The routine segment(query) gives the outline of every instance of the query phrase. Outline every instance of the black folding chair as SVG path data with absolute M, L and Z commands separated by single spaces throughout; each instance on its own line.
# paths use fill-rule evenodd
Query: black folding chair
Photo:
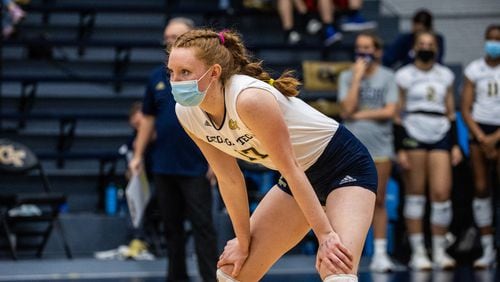
M 39 187 L 28 187 L 32 190 L 37 190 L 41 192 L 20 193 L 14 193 L 11 191 L 3 194 L 0 189 L 0 227 L 5 238 L 13 259 L 18 259 L 17 250 L 22 248 L 31 249 L 36 249 L 36 256 L 40 258 L 48 241 L 50 235 L 53 229 L 57 229 L 65 251 L 67 258 L 72 258 L 72 254 L 61 225 L 59 221 L 59 212 L 61 205 L 66 204 L 66 195 L 51 192 L 49 183 L 42 166 L 35 154 L 27 147 L 19 143 L 6 139 L 0 139 L 0 174 L 14 177 L 13 181 L 28 174 L 35 173 L 40 177 L 42 192 Z M 12 211 L 18 210 L 24 205 L 35 205 L 41 213 L 21 214 L 16 214 Z M 0 188 L 4 188 L 9 183 L 0 183 Z M 21 239 L 31 243 L 22 245 Z M 30 226 L 34 228 L 25 228 Z

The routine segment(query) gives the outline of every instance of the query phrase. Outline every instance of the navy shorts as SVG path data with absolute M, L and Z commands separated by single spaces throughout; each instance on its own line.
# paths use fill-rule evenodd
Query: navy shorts
M 427 143 L 419 141 L 411 137 L 407 136 L 403 139 L 403 149 L 406 150 L 417 150 L 417 149 L 429 151 L 434 150 L 438 150 L 451 151 L 452 147 L 452 138 L 451 133 L 449 130 L 444 137 L 440 140 L 436 142 L 432 143 Z
M 326 205 L 326 200 L 331 191 L 337 188 L 349 186 L 357 186 L 365 188 L 376 193 L 378 181 L 376 167 L 368 151 L 362 143 L 346 128 L 340 124 L 339 127 L 322 154 L 316 162 L 305 172 L 322 205 Z M 291 195 L 292 194 L 285 179 L 281 176 L 277 184 L 280 189 Z
M 478 123 L 479 127 L 480 127 L 484 134 L 488 135 L 493 133 L 500 128 L 500 126 L 495 125 L 491 125 Z M 479 142 L 472 133 L 471 135 L 470 133 L 470 143 L 475 144 L 479 144 Z M 500 142 L 497 142 L 496 147 L 496 148 L 500 148 Z

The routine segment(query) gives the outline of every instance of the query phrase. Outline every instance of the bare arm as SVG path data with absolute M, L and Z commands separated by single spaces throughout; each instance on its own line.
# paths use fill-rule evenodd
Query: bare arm
M 396 103 L 387 103 L 383 108 L 375 109 L 369 109 L 361 110 L 355 113 L 352 117 L 355 119 L 360 119 L 381 120 L 391 120 L 393 119 L 396 112 Z
M 361 84 L 362 78 L 367 68 L 367 64 L 365 60 L 359 57 L 353 65 L 352 70 L 352 79 L 348 89 L 347 96 L 340 102 L 342 113 L 342 118 L 348 118 L 356 112 L 358 106 L 359 100 L 359 95 Z
M 406 93 L 404 89 L 400 87 L 398 87 L 399 91 L 399 97 L 398 102 L 396 105 L 396 110 L 394 118 L 395 123 L 400 125 L 402 124 L 402 120 L 401 115 L 405 108 L 406 99 L 405 97 Z
M 137 135 L 133 143 L 134 145 L 134 154 L 132 159 L 129 164 L 129 169 L 134 173 L 138 172 L 142 163 L 144 153 L 153 135 L 154 131 L 155 117 L 151 115 L 144 114 L 144 120 L 140 124 L 138 130 Z
M 448 86 L 446 97 L 445 96 L 446 114 L 447 116 L 450 121 L 455 121 L 456 118 L 455 113 L 455 104 L 452 86 L 450 86 L 449 88 Z
M 451 85 L 447 90 L 446 98 L 445 99 L 447 116 L 454 126 L 451 127 L 452 133 L 451 133 L 453 140 L 452 139 L 453 145 L 451 153 L 451 162 L 454 167 L 462 160 L 462 156 L 460 148 L 458 145 L 457 131 L 455 122 L 456 118 L 455 109 L 455 105 L 453 92 L 453 88 Z
M 406 152 L 403 148 L 403 142 L 404 128 L 402 125 L 402 120 L 401 115 L 405 107 L 405 97 L 406 93 L 403 88 L 399 87 L 399 99 L 396 105 L 396 112 L 394 116 L 394 121 L 395 129 L 394 136 L 396 144 L 395 145 L 397 152 L 397 156 L 398 162 L 402 168 L 406 170 L 410 169 L 410 164 Z
M 186 131 L 200 149 L 207 160 L 217 179 L 219 185 L 219 189 L 225 205 L 229 213 L 235 234 L 239 241 L 242 251 L 248 253 L 250 242 L 250 217 L 248 200 L 244 178 L 235 158 L 230 156 L 207 143 L 199 139 L 186 130 Z
M 464 84 L 462 94 L 462 100 L 461 107 L 462 115 L 469 129 L 476 139 L 480 142 L 486 136 L 477 123 L 473 120 L 472 115 L 472 107 L 475 95 L 474 90 L 474 83 L 470 81 L 467 77 L 464 76 Z

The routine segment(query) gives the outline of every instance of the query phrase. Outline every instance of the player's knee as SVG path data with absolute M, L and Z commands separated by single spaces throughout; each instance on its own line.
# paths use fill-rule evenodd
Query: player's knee
M 446 227 L 451 223 L 452 217 L 452 208 L 451 201 L 447 200 L 449 201 L 439 202 L 432 202 L 431 207 L 431 216 L 430 220 L 433 225 Z
M 473 203 L 473 214 L 476 225 L 481 228 L 484 227 L 491 226 L 493 222 L 493 214 L 491 203 L 491 198 L 487 197 L 489 198 L 474 198 Z
M 406 217 L 404 218 L 416 220 L 422 219 L 424 212 L 426 199 L 425 196 L 421 195 L 409 195 L 405 197 L 404 215 Z
M 217 281 L 220 282 L 237 282 L 239 281 L 235 279 L 229 275 L 225 273 L 220 269 L 217 269 L 216 275 L 217 277 Z
M 357 276 L 353 274 L 334 274 L 326 277 L 323 281 L 326 282 L 357 282 L 358 280 Z

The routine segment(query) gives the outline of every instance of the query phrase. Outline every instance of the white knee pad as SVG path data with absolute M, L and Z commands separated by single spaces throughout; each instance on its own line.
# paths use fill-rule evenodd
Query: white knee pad
M 431 224 L 439 226 L 447 227 L 451 223 L 452 217 L 452 210 L 451 201 L 447 200 L 449 201 L 441 202 L 432 202 L 431 207 L 431 219 L 430 217 Z
M 473 201 L 473 214 L 475 222 L 478 227 L 484 227 L 491 226 L 493 222 L 492 206 L 491 199 L 491 198 L 487 197 L 489 198 L 474 198 Z
M 219 282 L 239 282 L 239 281 L 233 278 L 229 275 L 223 272 L 223 271 L 219 269 L 218 268 L 216 272 L 217 280 Z
M 419 220 L 417 219 L 422 219 L 424 213 L 425 203 L 426 201 L 425 196 L 421 195 L 408 195 L 405 197 L 404 216 L 405 218 L 410 219 Z
M 335 275 L 330 275 L 326 277 L 323 281 L 324 282 L 356 282 L 358 281 L 358 277 L 356 275 L 350 274 L 333 274 Z

